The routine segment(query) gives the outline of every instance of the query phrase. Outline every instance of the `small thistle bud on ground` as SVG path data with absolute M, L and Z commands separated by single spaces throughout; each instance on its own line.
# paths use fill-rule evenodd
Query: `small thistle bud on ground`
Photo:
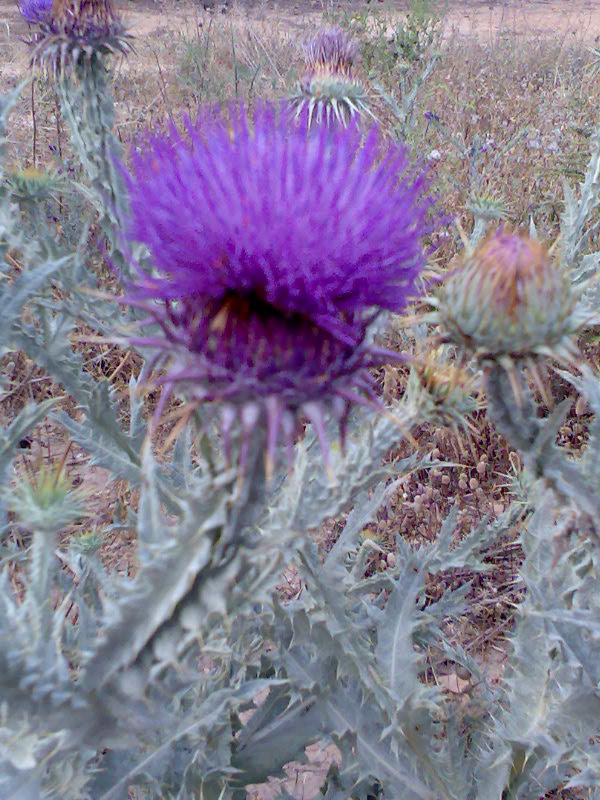
M 354 75 L 353 67 L 357 52 L 356 44 L 347 33 L 336 27 L 321 30 L 304 48 L 306 72 L 298 85 L 296 93 L 290 100 L 296 112 L 296 118 L 305 115 L 309 129 L 314 121 L 319 124 L 324 120 L 329 124 L 335 122 L 345 125 L 353 118 L 365 114 L 372 115 L 368 107 L 367 95 L 363 85 Z
M 107 54 L 126 53 L 131 47 L 128 36 L 111 0 L 32 0 L 23 0 L 19 7 L 22 16 L 32 27 L 31 43 L 34 48 L 31 60 L 32 65 L 48 68 L 55 75 L 86 61 L 90 62 Z
M 463 256 L 457 269 L 448 276 L 439 295 L 431 301 L 437 310 L 429 319 L 438 322 L 442 328 L 442 340 L 455 345 L 481 361 L 496 361 L 505 366 L 540 356 L 548 356 L 566 363 L 573 363 L 579 357 L 575 337 L 594 317 L 579 302 L 579 294 L 572 286 L 569 274 L 538 240 L 523 234 L 500 229 Z
M 177 387 L 191 402 L 219 402 L 225 442 L 238 419 L 245 437 L 264 422 L 267 438 L 267 463 L 272 463 L 280 434 L 291 445 L 301 416 L 312 421 L 326 455 L 325 410 L 343 427 L 350 403 L 374 403 L 376 396 L 368 368 L 399 360 L 399 355 L 372 345 L 369 328 L 379 312 L 404 310 L 425 261 L 420 241 L 427 229 L 428 201 L 422 177 L 407 177 L 408 160 L 402 147 L 385 144 L 375 130 L 364 140 L 356 128 L 320 129 L 310 138 L 287 118 L 264 106 L 249 121 L 243 108 L 233 112 L 231 122 L 207 117 L 197 126 L 188 125 L 189 143 L 173 131 L 169 138 L 151 138 L 132 156 L 133 170 L 127 176 L 131 209 L 127 236 L 148 246 L 156 272 L 150 275 L 138 266 L 139 277 L 120 301 L 142 307 L 157 325 L 155 334 L 129 336 L 132 346 L 153 348 L 168 369 L 156 382 L 165 386 L 165 398 Z

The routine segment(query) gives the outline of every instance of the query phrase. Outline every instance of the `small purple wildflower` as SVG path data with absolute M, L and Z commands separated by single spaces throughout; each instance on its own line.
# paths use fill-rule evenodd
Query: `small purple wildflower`
M 23 0 L 19 5 L 19 10 L 24 20 L 30 25 L 34 25 L 48 22 L 50 18 L 52 11 L 53 0 Z
M 409 163 L 402 147 L 383 143 L 375 130 L 363 141 L 356 127 L 317 130 L 312 138 L 267 106 L 248 119 L 243 107 L 233 112 L 230 125 L 219 117 L 188 128 L 189 143 L 173 131 L 170 137 L 149 138 L 140 152 L 134 153 L 132 170 L 127 175 L 131 208 L 126 237 L 147 245 L 156 271 L 151 275 L 141 270 L 122 302 L 143 307 L 160 327 L 159 335 L 131 338 L 132 345 L 152 347 L 169 366 L 161 380 L 169 394 L 178 385 L 188 398 L 201 402 L 222 401 L 228 428 L 237 415 L 249 428 L 263 418 L 268 432 L 268 459 L 272 462 L 281 428 L 289 446 L 300 416 L 312 420 L 327 458 L 323 411 L 326 406 L 343 422 L 351 403 L 375 403 L 374 385 L 367 369 L 400 357 L 368 343 L 368 326 L 382 310 L 401 312 L 407 305 L 424 262 L 420 240 L 429 228 L 426 219 L 431 202 L 424 195 L 424 178 L 409 171 Z

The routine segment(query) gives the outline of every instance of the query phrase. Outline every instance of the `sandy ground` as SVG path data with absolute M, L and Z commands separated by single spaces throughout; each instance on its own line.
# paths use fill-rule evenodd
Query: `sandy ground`
M 460 0 L 439 0 L 439 6 L 444 13 L 445 37 L 474 35 L 489 41 L 504 33 L 515 33 L 525 38 L 548 35 L 580 39 L 593 46 L 600 41 L 600 0 Z M 408 0 L 308 0 L 211 0 L 219 10 L 226 3 L 249 24 L 272 20 L 280 30 L 288 29 L 292 31 L 313 18 L 316 23 L 326 9 L 340 10 L 364 8 L 370 1 L 376 8 L 390 8 L 400 13 L 409 7 Z M 184 30 L 192 21 L 207 18 L 212 12 L 204 10 L 204 0 L 128 0 L 117 0 L 130 31 L 140 38 L 157 36 L 168 30 Z M 19 78 L 27 69 L 29 50 L 22 40 L 28 30 L 19 14 L 16 0 L 0 0 L 0 80 Z
M 492 37 L 503 31 L 516 32 L 522 36 L 557 35 L 578 37 L 590 43 L 600 40 L 600 0 L 470 0 L 466 3 L 459 0 L 440 0 L 439 7 L 445 10 L 446 35 L 477 35 L 483 38 Z M 167 27 L 178 27 L 198 15 L 207 15 L 201 0 L 184 0 L 172 2 L 151 2 L 145 0 L 120 3 L 125 18 L 132 32 L 140 37 L 154 34 Z M 295 19 L 319 15 L 326 9 L 362 8 L 370 0 L 342 0 L 327 2 L 320 0 L 237 0 L 237 9 L 244 15 L 263 20 L 270 17 L 294 26 Z M 18 38 L 25 33 L 25 27 L 19 16 L 15 0 L 0 0 L 0 47 L 5 48 L 10 42 L 16 51 L 22 48 Z M 400 12 L 408 8 L 407 0 L 388 0 L 385 5 Z M 379 0 L 373 0 L 374 5 L 379 7 Z

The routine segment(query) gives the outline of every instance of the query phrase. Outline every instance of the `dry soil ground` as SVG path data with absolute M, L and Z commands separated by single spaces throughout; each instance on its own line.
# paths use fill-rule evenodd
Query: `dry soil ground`
M 439 7 L 445 10 L 445 32 L 447 36 L 476 34 L 483 38 L 493 37 L 504 30 L 518 33 L 524 37 L 546 34 L 578 37 L 592 43 L 600 38 L 600 0 L 467 0 L 439 0 Z M 120 4 L 132 33 L 140 37 L 156 34 L 165 29 L 177 30 L 196 17 L 208 15 L 201 1 L 157 2 L 131 0 Z M 240 0 L 238 10 L 248 18 L 263 21 L 267 18 L 294 29 L 298 16 L 305 21 L 307 16 L 320 17 L 324 10 L 363 9 L 369 0 L 271 0 Z M 16 0 L 0 0 L 0 78 L 19 72 L 27 59 L 27 51 L 18 38 L 25 33 L 25 27 L 18 14 Z M 407 0 L 392 0 L 385 5 L 402 12 L 409 6 Z

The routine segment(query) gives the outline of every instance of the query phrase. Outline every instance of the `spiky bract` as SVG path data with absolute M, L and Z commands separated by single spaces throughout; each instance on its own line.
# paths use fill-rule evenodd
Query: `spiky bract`
M 500 229 L 464 255 L 455 271 L 449 275 L 439 296 L 432 301 L 437 308 L 435 319 L 442 325 L 444 341 L 453 343 L 483 361 L 488 360 L 509 363 L 549 355 L 563 362 L 576 361 L 578 356 L 575 336 L 592 319 L 579 302 L 579 294 L 573 289 L 569 274 L 538 240 L 527 235 Z
M 187 397 L 201 402 L 224 401 L 226 419 L 233 420 L 238 413 L 249 428 L 266 418 L 272 452 L 282 425 L 289 443 L 298 417 L 308 416 L 322 436 L 324 405 L 344 417 L 349 404 L 375 396 L 367 369 L 398 357 L 369 343 L 368 326 L 382 310 L 403 311 L 424 263 L 420 241 L 427 227 L 426 217 L 430 202 L 424 195 L 424 177 L 410 174 L 406 154 L 398 145 L 385 145 L 375 131 L 364 141 L 355 127 L 333 131 L 324 128 L 309 137 L 270 107 L 263 107 L 249 120 L 243 108 L 233 110 L 230 122 L 206 117 L 197 126 L 188 125 L 189 142 L 173 131 L 170 137 L 151 138 L 132 155 L 133 168 L 127 176 L 131 203 L 128 237 L 148 246 L 156 271 L 152 276 L 140 270 L 124 301 L 144 307 L 160 326 L 158 335 L 131 338 L 132 344 L 153 347 L 168 360 L 168 372 L 159 380 L 171 390 L 179 385 Z
M 335 121 L 345 126 L 354 117 L 366 114 L 373 116 L 368 106 L 368 98 L 363 84 L 353 75 L 353 66 L 357 51 L 356 44 L 347 33 L 336 27 L 321 30 L 304 48 L 306 73 L 298 84 L 296 93 L 290 99 L 295 109 L 297 118 L 305 114 L 309 128 L 315 120 L 319 125 L 324 119 L 329 124 Z
M 44 14 L 34 14 L 34 6 L 40 9 L 48 5 L 47 0 L 25 0 L 20 12 L 34 28 L 31 42 L 34 48 L 31 60 L 33 65 L 49 69 L 55 75 L 60 74 L 85 62 L 91 62 L 108 54 L 127 53 L 131 48 L 130 40 L 111 0 L 53 0 Z
M 27 167 L 21 170 L 10 169 L 5 172 L 4 178 L 16 198 L 23 201 L 33 203 L 39 203 L 51 197 L 58 184 L 57 176 L 51 173 L 39 170 L 33 167 Z

